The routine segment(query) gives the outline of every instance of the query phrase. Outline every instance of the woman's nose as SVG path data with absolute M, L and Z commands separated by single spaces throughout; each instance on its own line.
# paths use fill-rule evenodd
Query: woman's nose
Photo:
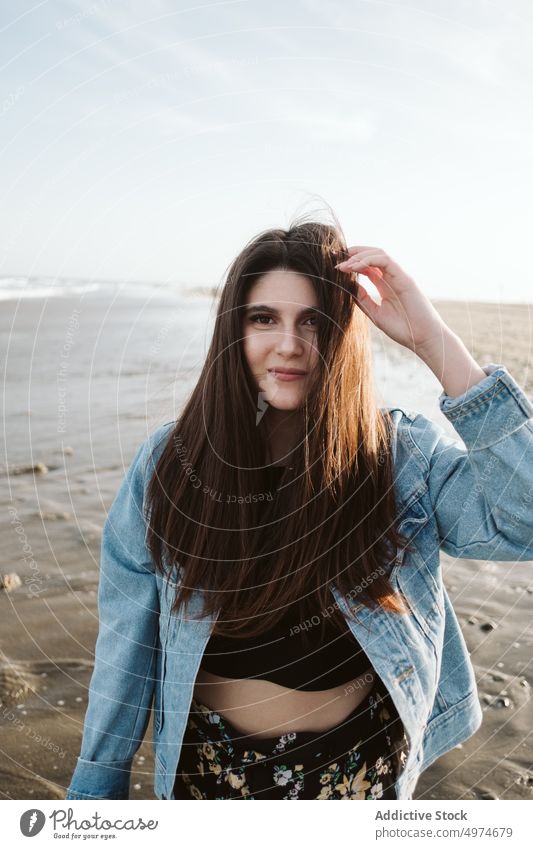
M 275 346 L 278 351 L 288 352 L 299 351 L 303 349 L 303 344 L 302 340 L 298 335 L 294 328 L 281 331 L 276 335 L 276 342 Z

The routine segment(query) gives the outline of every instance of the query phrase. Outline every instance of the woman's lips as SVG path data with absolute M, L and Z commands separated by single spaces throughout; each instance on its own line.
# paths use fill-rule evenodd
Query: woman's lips
M 274 370 L 276 369 L 268 369 L 269 373 L 276 379 L 283 381 L 292 381 L 302 379 L 306 376 L 306 373 L 290 373 Z

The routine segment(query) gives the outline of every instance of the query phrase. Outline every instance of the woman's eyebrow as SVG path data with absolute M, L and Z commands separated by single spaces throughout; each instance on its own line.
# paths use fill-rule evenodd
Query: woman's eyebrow
M 245 306 L 245 312 L 247 313 L 253 311 L 261 310 L 270 312 L 274 314 L 279 315 L 279 310 L 273 307 L 266 304 L 250 304 Z M 309 306 L 301 310 L 298 315 L 306 314 L 312 312 L 314 313 L 319 311 L 318 307 Z

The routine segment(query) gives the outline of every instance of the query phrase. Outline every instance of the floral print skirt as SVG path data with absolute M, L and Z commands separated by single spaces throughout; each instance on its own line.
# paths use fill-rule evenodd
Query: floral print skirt
M 327 731 L 313 732 L 293 732 L 270 738 L 257 738 L 238 732 L 226 718 L 193 699 L 176 774 L 174 793 L 175 799 L 301 799 L 362 800 L 397 799 L 394 784 L 407 756 L 408 742 L 401 722 L 387 690 L 378 679 L 370 693 L 342 723 Z

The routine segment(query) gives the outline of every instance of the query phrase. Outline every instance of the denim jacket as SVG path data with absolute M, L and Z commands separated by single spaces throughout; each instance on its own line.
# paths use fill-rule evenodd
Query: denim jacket
M 533 406 L 504 365 L 488 364 L 482 368 L 487 376 L 460 396 L 439 395 L 439 406 L 465 444 L 453 439 L 428 418 L 404 408 L 389 408 L 394 426 L 393 455 L 401 531 L 408 536 L 414 552 L 398 548 L 391 572 L 392 584 L 403 593 L 408 605 L 407 615 L 365 608 L 330 584 L 332 596 L 346 615 L 348 605 L 357 610 L 357 622 L 348 616 L 349 626 L 391 695 L 408 738 L 408 756 L 395 784 L 398 799 L 411 799 L 419 774 L 438 758 L 471 736 L 480 727 L 482 715 L 469 653 L 442 580 L 438 549 L 454 557 L 498 561 L 533 561 Z M 176 422 L 171 421 L 155 430 L 139 448 L 113 502 L 103 530 L 98 598 L 99 628 L 80 753 L 65 799 L 128 799 L 132 760 L 144 737 L 150 716 L 153 711 L 154 793 L 160 799 L 174 799 L 173 786 L 198 669 L 214 623 L 212 619 L 195 619 L 201 608 L 201 590 L 195 590 L 186 612 L 169 613 L 180 569 L 164 580 L 155 570 L 146 546 L 147 521 L 144 505 L 147 484 L 157 458 Z

